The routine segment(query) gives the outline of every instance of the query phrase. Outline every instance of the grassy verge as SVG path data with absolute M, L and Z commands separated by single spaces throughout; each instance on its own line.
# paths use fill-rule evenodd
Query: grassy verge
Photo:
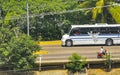
M 88 69 L 87 74 L 84 74 L 82 73 L 78 75 L 120 75 L 120 68 L 114 68 L 116 69 L 112 69 L 112 71 L 108 72 L 104 71 L 104 69 Z M 34 75 L 68 75 L 68 71 L 66 70 L 47 70 L 49 71 L 45 71 L 37 72 L 39 71 L 35 72 L 36 74 Z
M 107 72 L 102 69 L 89 69 L 88 71 L 88 75 L 120 75 L 120 68 L 117 68 L 113 69 L 109 72 Z
M 67 72 L 67 70 L 51 70 L 47 71 L 35 72 L 35 75 L 68 75 Z

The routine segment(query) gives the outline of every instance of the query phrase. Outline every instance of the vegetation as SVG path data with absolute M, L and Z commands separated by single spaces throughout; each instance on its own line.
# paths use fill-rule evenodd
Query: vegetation
M 29 8 L 30 29 L 30 34 L 35 40 L 39 40 L 39 36 L 40 36 L 44 39 L 41 40 L 53 40 L 60 39 L 63 34 L 67 32 L 70 27 L 71 24 L 85 24 L 104 23 L 111 23 L 113 24 L 120 23 L 120 10 L 119 12 L 120 7 L 116 1 L 117 0 L 86 0 L 78 2 L 78 0 L 33 0 L 28 0 Z M 27 33 L 26 18 L 26 0 L 0 0 L 0 25 L 13 28 L 14 27 L 19 27 L 20 29 L 23 33 Z
M 28 0 L 29 8 L 30 29 L 30 36 L 32 37 L 29 37 L 25 35 L 27 32 L 27 27 L 26 22 L 27 24 L 26 15 L 26 0 L 0 0 L 0 49 L 1 55 L 0 53 L 1 58 L 1 62 L 3 62 L 7 64 L 12 64 L 14 65 L 14 68 L 22 68 L 31 67 L 28 61 L 29 61 L 35 56 L 32 56 L 32 52 L 40 49 L 34 42 L 32 39 L 40 41 L 41 40 L 56 40 L 60 39 L 63 34 L 67 32 L 70 27 L 71 24 L 85 24 L 104 23 L 114 23 L 112 24 L 120 23 L 120 11 L 120 7 L 117 2 L 116 0 L 83 0 L 85 1 L 72 0 Z M 25 54 L 25 58 L 20 57 L 24 55 L 20 54 L 23 53 Z M 19 66 L 14 64 L 17 64 L 15 63 L 19 63 Z M 22 63 L 27 64 L 27 66 L 23 65 L 24 64 Z M 20 59 L 18 58 L 22 58 L 22 62 Z M 23 62 L 27 61 L 27 63 L 25 63 Z M 15 59 L 17 60 L 13 60 L 13 58 Z M 22 65 L 22 66 L 20 65 L 21 63 Z M 28 55 L 29 57 L 26 56 Z
M 112 64 L 111 55 L 109 52 L 106 56 L 105 67 L 106 67 L 106 71 L 111 71 L 111 70 L 112 66 L 111 68 Z
M 34 61 L 35 62 L 36 55 L 33 55 L 33 52 L 36 51 L 40 50 L 41 49 L 40 46 L 37 45 L 35 41 L 32 40 L 32 38 L 24 34 L 22 34 L 19 32 L 19 28 L 9 28 L 1 27 L 0 30 L 0 59 L 1 65 L 5 65 L 9 67 L 10 66 L 11 68 L 16 70 L 17 69 L 27 69 L 35 67 L 34 65 L 35 65 Z
M 69 62 L 66 66 L 68 70 L 74 73 L 76 72 L 80 72 L 84 67 L 86 63 L 86 62 L 85 58 L 84 58 L 79 55 L 75 53 L 73 53 L 72 56 L 69 57 L 70 63 Z
M 120 23 L 120 22 L 117 21 L 119 20 L 120 21 L 117 17 L 117 16 L 120 17 L 120 15 L 117 13 L 120 13 L 118 10 L 120 8 L 118 4 L 117 6 L 115 2 L 114 1 L 116 0 L 100 0 L 96 2 L 96 7 L 99 7 L 92 10 L 93 14 L 93 20 L 94 18 L 96 22 L 105 23 L 113 23 L 111 24 L 115 23 Z M 114 5 L 114 6 L 113 7 L 113 5 Z
M 28 0 L 29 8 L 30 29 L 30 36 L 26 36 L 25 34 L 27 33 L 27 27 L 26 22 L 27 24 L 26 15 L 26 0 L 0 0 L 0 59 L 1 63 L 12 65 L 13 65 L 13 69 L 29 68 L 33 67 L 34 60 L 35 56 L 31 54 L 34 53 L 32 52 L 42 49 L 37 45 L 36 44 L 34 40 L 32 39 L 40 41 L 41 40 L 56 40 L 60 39 L 63 34 L 67 32 L 70 27 L 71 24 L 88 24 L 101 23 L 105 23 L 120 24 L 120 7 L 116 1 L 117 0 L 86 0 L 79 2 L 77 1 L 79 0 Z M 73 64 L 75 63 L 74 67 L 76 68 L 75 71 L 81 70 L 79 69 L 82 68 L 83 64 L 82 65 L 80 61 L 77 61 L 81 59 L 77 54 L 74 54 L 70 59 L 72 60 L 71 64 L 73 68 Z M 79 65 L 77 68 L 76 65 Z M 75 57 L 75 62 L 74 60 Z

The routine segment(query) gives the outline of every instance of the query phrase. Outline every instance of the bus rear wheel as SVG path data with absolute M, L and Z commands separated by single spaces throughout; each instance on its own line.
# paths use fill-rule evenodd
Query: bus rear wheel
M 109 46 L 113 45 L 113 40 L 111 39 L 107 39 L 106 41 L 106 45 Z
M 72 40 L 67 40 L 66 42 L 66 46 L 69 47 L 73 45 L 72 42 Z

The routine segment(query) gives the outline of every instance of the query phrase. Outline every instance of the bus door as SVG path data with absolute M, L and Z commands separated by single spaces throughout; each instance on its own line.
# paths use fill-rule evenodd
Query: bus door
M 70 38 L 73 42 L 73 45 L 78 45 L 79 43 L 79 36 L 80 34 L 78 26 L 77 28 L 73 28 L 70 32 Z

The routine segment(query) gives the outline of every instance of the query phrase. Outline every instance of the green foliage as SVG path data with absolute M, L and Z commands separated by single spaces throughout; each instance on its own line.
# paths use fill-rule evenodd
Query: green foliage
M 120 7 L 120 6 L 116 6 L 114 7 L 110 7 L 109 10 L 110 14 L 111 13 L 113 18 L 115 18 L 115 21 L 120 24 L 120 9 L 119 11 Z
M 5 28 L 0 27 L 0 43 L 3 44 L 1 43 L 6 43 L 10 40 L 9 37 L 12 37 L 13 34 L 11 32 L 13 31 L 9 30 L 11 29 Z
M 96 8 L 92 10 L 93 12 L 93 19 L 96 19 L 97 15 L 102 13 L 102 7 L 104 4 L 104 0 L 100 0 L 96 3 L 96 7 L 100 7 L 98 8 Z
M 95 21 L 95 22 L 100 23 L 106 23 L 110 24 L 113 23 L 111 24 L 115 23 L 119 23 L 119 19 L 115 16 L 119 16 L 118 13 L 119 15 L 120 11 L 118 11 L 118 7 L 120 6 L 116 5 L 118 6 L 112 6 L 116 4 L 113 0 L 100 0 L 98 1 L 97 1 L 95 6 L 94 7 L 96 8 L 92 9 L 92 19 L 96 20 Z
M 76 9 L 77 11 L 79 5 L 76 0 L 48 0 L 50 1 L 46 0 L 28 0 L 29 7 L 30 21 L 30 35 L 36 40 L 40 39 L 39 38 L 38 36 L 42 36 L 43 40 L 52 40 L 61 39 L 61 36 L 65 33 L 66 33 L 69 28 L 71 24 L 78 24 L 88 22 L 88 20 L 85 20 L 88 17 L 83 13 L 81 14 L 80 12 L 74 13 L 75 12 L 65 13 L 58 13 L 60 12 L 64 12 L 68 10 L 72 10 Z M 2 9 L 2 19 L 4 19 L 5 20 L 1 21 L 2 24 L 7 27 L 20 27 L 21 30 L 25 33 L 27 33 L 26 22 L 26 0 L 18 0 L 20 1 L 14 0 L 1 0 L 0 2 Z M 84 21 L 79 21 L 84 19 L 82 18 L 85 17 L 85 18 Z M 61 29 L 64 27 L 66 29 Z M 78 17 L 79 16 L 81 17 Z M 68 27 L 65 27 L 66 26 Z
M 112 66 L 112 62 L 113 62 L 111 59 L 112 55 L 111 57 L 111 53 L 107 53 L 106 55 L 106 59 L 104 63 L 105 65 L 106 71 L 111 71 L 112 67 L 110 66 Z
M 105 65 L 107 66 L 111 64 L 111 57 L 109 53 L 107 56 L 106 54 L 106 58 Z
M 84 2 L 78 3 L 78 1 L 76 0 L 33 0 L 28 0 L 29 8 L 30 29 L 30 36 L 36 40 L 39 40 L 39 36 L 42 36 L 43 39 L 41 40 L 52 40 L 61 39 L 61 36 L 66 33 L 69 28 L 70 28 L 71 24 L 89 24 L 93 23 L 93 19 L 95 23 L 98 22 L 102 23 L 100 22 L 113 23 L 119 23 L 120 21 L 118 20 L 120 20 L 118 16 L 119 16 L 119 6 L 109 7 L 103 7 L 103 6 L 115 4 L 116 3 L 112 0 L 84 0 Z M 10 28 L 19 27 L 20 29 L 23 33 L 27 33 L 26 16 L 26 0 L 0 0 L 0 8 L 1 12 L 0 21 L 0 25 Z M 85 9 L 88 8 L 92 8 L 95 7 L 97 8 L 91 9 Z M 79 10 L 82 9 L 84 10 Z
M 35 62 L 36 55 L 33 55 L 33 52 L 38 51 L 41 49 L 36 43 L 36 42 L 32 40 L 32 38 L 24 34 L 20 34 L 20 31 L 18 36 L 15 35 L 19 33 L 16 33 L 17 29 L 15 32 L 16 27 L 15 29 L 1 28 L 0 33 L 1 33 L 0 36 L 1 36 L 0 41 L 1 45 L 0 43 L 0 61 L 9 66 L 12 65 L 12 68 L 15 69 L 24 69 L 33 68 L 35 64 L 34 62 Z
M 68 70 L 72 71 L 74 73 L 80 71 L 81 71 L 81 70 L 84 66 L 86 63 L 86 59 L 75 53 L 73 53 L 72 56 L 69 57 L 70 63 L 69 63 L 66 65 Z
M 42 36 L 39 36 L 38 39 L 38 41 L 41 41 L 42 40 Z

